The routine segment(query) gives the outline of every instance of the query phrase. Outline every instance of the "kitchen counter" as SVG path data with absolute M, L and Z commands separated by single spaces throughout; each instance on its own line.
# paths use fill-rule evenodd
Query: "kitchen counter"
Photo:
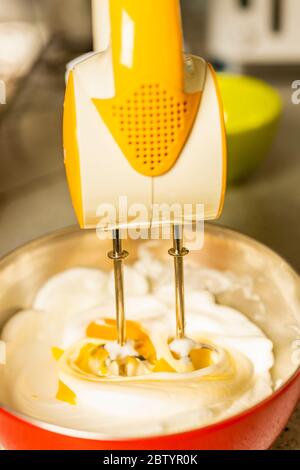
M 65 53 L 60 43 L 54 42 L 47 50 L 27 81 L 13 104 L 1 113 L 0 130 L 1 153 L 0 164 L 0 256 L 4 255 L 24 243 L 42 235 L 76 223 L 69 196 L 64 172 L 61 136 L 61 123 L 64 86 L 64 75 L 65 63 L 77 54 Z M 300 69 L 282 77 L 269 77 L 268 72 L 258 72 L 278 89 L 282 96 L 285 106 L 284 114 L 276 141 L 268 158 L 253 178 L 243 184 L 229 189 L 223 214 L 220 223 L 245 233 L 268 245 L 284 257 L 300 272 L 300 251 L 299 247 L 300 233 L 300 106 L 291 105 L 291 84 L 293 80 L 300 79 Z M 273 448 L 282 450 L 295 449 L 300 450 L 300 407 Z

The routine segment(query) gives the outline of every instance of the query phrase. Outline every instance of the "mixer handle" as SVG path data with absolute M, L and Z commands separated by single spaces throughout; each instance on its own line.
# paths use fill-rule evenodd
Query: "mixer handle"
M 109 0 L 92 0 L 92 16 L 93 38 L 93 48 L 95 52 L 100 52 L 104 51 L 108 49 L 110 45 L 110 36 L 111 32 L 110 25 Z
M 168 87 L 175 88 L 182 91 L 184 86 L 184 71 L 183 40 L 179 0 L 144 0 L 140 1 L 134 0 L 93 0 L 94 46 L 96 50 L 106 50 L 111 46 L 112 57 L 116 90 L 116 94 L 132 88 L 133 84 L 141 84 L 145 82 L 156 83 L 157 79 Z

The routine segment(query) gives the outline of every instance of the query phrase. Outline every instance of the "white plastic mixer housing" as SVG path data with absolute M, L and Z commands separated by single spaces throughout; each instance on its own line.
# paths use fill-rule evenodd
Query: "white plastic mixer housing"
M 106 0 L 95 0 L 97 22 L 102 34 L 95 34 L 96 49 L 103 50 L 85 56 L 73 62 L 69 67 L 64 118 L 64 139 L 65 161 L 69 185 L 74 207 L 80 224 L 84 228 L 93 228 L 102 224 L 98 205 L 110 204 L 118 208 L 120 196 L 126 196 L 129 208 L 136 204 L 143 204 L 151 215 L 142 221 L 146 225 L 154 223 L 153 205 L 172 204 L 204 204 L 204 219 L 215 219 L 220 213 L 224 198 L 226 175 L 226 144 L 222 106 L 215 74 L 211 66 L 199 57 L 183 55 L 179 8 L 177 0 L 145 1 L 124 0 L 117 2 Z M 136 224 L 135 217 L 128 213 L 128 224 Z M 196 215 L 194 211 L 187 218 L 195 219 Z M 107 222 L 103 221 L 104 229 Z

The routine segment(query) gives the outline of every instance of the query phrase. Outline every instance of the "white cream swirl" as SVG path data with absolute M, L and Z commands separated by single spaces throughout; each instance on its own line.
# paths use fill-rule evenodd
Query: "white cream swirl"
M 215 355 L 213 363 L 206 367 L 186 373 L 162 372 L 152 372 L 136 377 L 85 377 L 72 366 L 72 358 L 76 358 L 81 347 L 89 342 L 102 343 L 98 338 L 86 338 L 87 327 L 93 322 L 102 324 L 104 319 L 112 319 L 114 308 L 111 276 L 99 271 L 80 268 L 62 273 L 49 280 L 37 295 L 32 310 L 18 313 L 10 320 L 4 329 L 2 339 L 7 344 L 7 363 L 0 371 L 1 388 L 0 399 L 18 410 L 35 418 L 66 427 L 100 433 L 110 437 L 127 437 L 160 434 L 191 429 L 216 422 L 246 409 L 273 393 L 270 372 L 274 362 L 271 342 L 260 329 L 239 312 L 231 308 L 217 304 L 213 295 L 197 286 L 201 284 L 201 268 L 187 267 L 187 335 L 197 342 L 209 342 L 217 346 L 219 353 Z M 175 322 L 172 273 L 170 268 L 151 259 L 148 254 L 141 257 L 134 267 L 125 270 L 126 282 L 131 288 L 127 300 L 127 320 L 139 323 L 151 340 L 158 358 L 164 358 L 171 367 L 178 371 L 178 364 L 172 355 L 168 346 L 168 340 L 175 332 Z M 58 383 L 62 383 L 77 397 L 73 404 L 57 400 Z M 52 347 L 59 348 L 64 351 L 58 362 L 53 358 Z M 212 279 L 222 278 L 222 273 L 212 272 Z M 205 280 L 210 275 L 206 269 Z

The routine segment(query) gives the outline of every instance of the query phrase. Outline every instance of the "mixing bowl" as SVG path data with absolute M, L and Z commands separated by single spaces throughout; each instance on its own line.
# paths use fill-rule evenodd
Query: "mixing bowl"
M 228 179 L 229 183 L 237 183 L 251 175 L 257 168 L 267 155 L 269 150 L 276 135 L 280 118 L 282 113 L 282 104 L 281 99 L 276 90 L 263 81 L 251 77 L 220 73 L 218 77 L 224 107 L 228 149 Z
M 204 248 L 198 252 L 191 252 L 190 257 L 201 266 L 231 272 L 245 280 L 251 289 L 238 289 L 232 293 L 224 294 L 217 300 L 240 310 L 260 327 L 273 341 L 276 360 L 272 373 L 276 391 L 267 399 L 237 416 L 207 427 L 172 435 L 154 436 L 147 438 L 115 439 L 92 433 L 66 429 L 21 414 L 4 403 L 0 406 L 0 441 L 6 449 L 63 449 L 120 450 L 143 449 L 147 450 L 184 449 L 227 449 L 252 450 L 269 448 L 284 428 L 299 401 L 300 391 L 300 352 L 299 347 L 300 325 L 300 283 L 297 274 L 278 256 L 267 248 L 244 236 L 223 228 L 207 225 Z M 48 278 L 62 270 L 77 266 L 111 269 L 111 263 L 106 256 L 112 242 L 98 239 L 94 231 L 81 231 L 71 228 L 35 241 L 9 255 L 0 262 L 0 328 L 17 310 L 30 307 L 36 292 Z M 157 246 L 156 257 L 167 262 L 171 262 L 167 252 L 170 242 L 162 241 Z M 136 260 L 138 245 L 145 242 L 135 242 L 128 240 L 126 246 L 131 254 L 130 261 Z

